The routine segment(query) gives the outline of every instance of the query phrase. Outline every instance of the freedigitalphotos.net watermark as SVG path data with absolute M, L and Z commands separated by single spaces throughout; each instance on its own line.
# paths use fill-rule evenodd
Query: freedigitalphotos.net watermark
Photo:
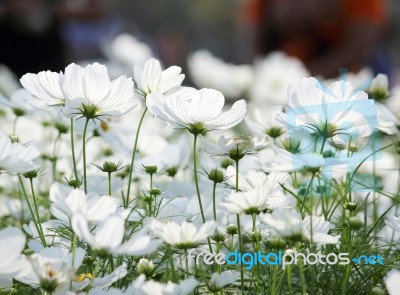
M 227 254 L 220 253 L 216 254 L 210 253 L 204 253 L 194 254 L 194 248 L 188 254 L 190 263 L 194 259 L 197 266 L 201 260 L 205 265 L 211 265 L 215 263 L 220 265 L 224 264 L 233 265 L 244 265 L 248 271 L 256 265 L 281 265 L 283 270 L 289 265 L 297 265 L 301 263 L 304 265 L 313 265 L 318 264 L 327 265 L 333 265 L 337 264 L 342 265 L 346 265 L 352 263 L 359 265 L 384 265 L 383 258 L 381 255 L 362 255 L 351 258 L 349 253 L 337 253 L 322 254 L 321 252 L 304 254 L 296 251 L 285 251 L 271 252 L 264 254 L 260 251 L 253 253 L 249 252 L 241 253 L 237 251 L 234 251 Z

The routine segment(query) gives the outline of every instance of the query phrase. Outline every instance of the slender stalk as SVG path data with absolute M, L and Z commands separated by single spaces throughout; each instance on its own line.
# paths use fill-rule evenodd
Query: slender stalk
M 243 253 L 242 237 L 241 233 L 240 214 L 237 214 L 236 217 L 237 217 L 238 237 L 239 245 L 239 249 L 240 253 Z M 240 191 L 239 190 L 239 160 L 236 160 L 236 192 Z M 243 293 L 244 291 L 244 273 L 243 264 L 240 264 L 240 269 L 241 285 L 241 289 Z
M 171 246 L 169 249 L 169 259 L 171 270 L 172 278 L 172 282 L 176 282 L 176 277 L 174 264 L 173 259 L 173 252 Z
M 302 293 L 303 295 L 307 294 L 307 288 L 305 279 L 304 270 L 303 260 L 301 260 L 298 265 L 299 267 L 300 280 L 301 280 Z M 296 250 L 300 250 L 300 247 L 298 243 L 297 242 L 296 249 Z
M 288 284 L 289 294 L 294 294 L 293 291 L 292 282 L 292 278 L 291 265 L 287 265 L 286 267 L 287 277 Z
M 217 218 L 216 211 L 216 190 L 217 182 L 214 182 L 213 187 L 213 210 L 214 220 L 215 222 Z
M 136 133 L 134 145 L 132 155 L 131 162 L 129 167 L 130 167 L 128 182 L 128 186 L 126 198 L 127 202 L 124 205 L 125 209 L 127 207 L 130 194 L 132 178 L 134 168 L 134 164 L 137 147 L 137 146 L 139 135 L 144 118 L 147 111 L 147 107 L 146 107 L 142 114 L 141 119 L 140 119 Z
M 76 164 L 76 160 L 74 144 L 74 122 L 72 117 L 70 122 L 71 128 L 70 129 L 71 133 L 71 146 L 72 156 L 73 164 L 75 179 L 76 179 L 78 184 L 79 184 L 78 177 L 77 169 Z M 79 185 L 78 186 L 79 188 Z
M 112 189 L 111 186 L 111 174 L 109 171 L 108 176 L 108 195 L 111 196 Z
M 201 215 L 203 223 L 205 223 L 205 217 L 202 203 L 200 191 L 198 182 L 197 169 L 197 153 L 196 149 L 197 143 L 197 135 L 194 135 L 193 154 L 193 158 L 194 174 L 196 190 L 199 204 Z
M 86 166 L 86 136 L 88 124 L 90 119 L 88 118 L 86 118 L 86 120 L 83 133 L 83 149 L 82 147 L 83 155 L 83 162 L 84 180 L 84 190 L 86 194 L 87 192 L 87 183 Z
M 77 244 L 77 237 L 74 233 L 73 237 L 72 244 L 71 252 L 72 250 L 72 266 L 74 266 L 75 260 L 75 256 Z M 72 290 L 73 285 L 72 283 L 72 279 L 70 283 L 69 289 Z
M 38 209 L 35 192 L 34 193 L 33 180 L 34 179 L 30 178 L 30 185 L 33 199 L 34 203 L 35 210 L 37 218 L 38 226 L 40 230 L 39 235 L 41 235 L 42 238 L 44 242 L 43 246 L 44 245 L 46 248 L 46 244 L 45 240 L 42 226 L 41 221 L 40 215 Z
M 39 235 L 41 241 L 44 246 L 46 246 L 46 243 L 43 236 L 41 234 L 40 227 L 39 229 L 38 223 L 35 217 L 35 215 L 32 208 L 24 186 L 22 180 L 21 176 L 18 176 L 20 185 L 24 196 L 28 206 L 28 208 L 31 214 L 31 216 L 33 220 L 37 231 Z

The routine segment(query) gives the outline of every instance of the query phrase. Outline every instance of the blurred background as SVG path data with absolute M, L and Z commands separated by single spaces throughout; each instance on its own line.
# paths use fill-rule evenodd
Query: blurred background
M 391 84 L 399 84 L 400 78 L 397 70 L 400 65 L 400 2 L 396 0 L 237 0 L 145 0 L 0 0 L 0 61 L 19 77 L 28 72 L 38 72 L 44 70 L 60 71 L 71 62 L 89 62 L 97 60 L 112 64 L 109 72 L 130 74 L 132 65 L 152 56 L 161 60 L 165 66 L 180 65 L 189 74 L 187 83 L 199 86 L 208 86 L 205 77 L 219 65 L 226 67 L 218 75 L 230 75 L 233 69 L 225 66 L 241 65 L 239 79 L 226 81 L 227 85 L 254 78 L 244 66 L 253 66 L 263 58 L 272 56 L 278 66 L 280 62 L 276 55 L 278 50 L 282 56 L 301 62 L 303 74 L 319 75 L 325 79 L 337 77 L 340 69 L 356 73 L 366 69 L 372 75 L 379 73 L 388 74 Z M 232 95 L 240 95 L 240 89 Z

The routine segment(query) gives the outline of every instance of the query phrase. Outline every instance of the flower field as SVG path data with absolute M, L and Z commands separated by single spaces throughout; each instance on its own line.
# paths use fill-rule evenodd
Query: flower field
M 274 53 L 252 65 L 230 65 L 205 51 L 194 52 L 188 59 L 188 72 L 196 87 L 187 86 L 185 74 L 179 66 L 163 67 L 146 49 L 144 56 L 128 58 L 125 50 L 110 52 L 109 60 L 103 63 L 70 64 L 60 73 L 46 71 L 26 74 L 17 78 L 2 67 L 0 74 L 0 285 L 0 294 L 180 294 L 400 294 L 399 248 L 400 230 L 400 147 L 399 136 L 400 90 L 395 87 L 389 88 L 387 76 L 380 74 L 374 76 L 366 70 L 358 73 L 349 73 L 331 81 L 311 77 L 300 61 L 280 53 Z M 140 46 L 129 39 L 130 46 Z

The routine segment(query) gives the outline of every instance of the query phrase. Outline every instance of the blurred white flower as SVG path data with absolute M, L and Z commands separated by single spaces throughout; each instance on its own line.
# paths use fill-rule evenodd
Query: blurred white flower
M 283 115 L 283 106 L 270 106 L 262 108 L 257 106 L 251 114 L 251 116 L 247 116 L 245 119 L 246 124 L 253 133 L 260 133 L 265 134 L 269 136 L 274 139 L 279 137 L 286 132 L 286 125 L 284 125 L 276 118 Z
M 263 59 L 255 62 L 253 84 L 251 85 L 250 92 L 251 101 L 259 104 L 278 105 L 287 105 L 287 89 L 289 85 L 298 81 L 305 77 L 309 76 L 309 73 L 300 60 L 296 58 L 288 56 L 281 52 L 273 52 Z
M 72 289 L 81 291 L 90 286 L 90 288 L 98 288 L 98 292 L 100 293 L 101 288 L 105 288 L 109 287 L 114 283 L 123 278 L 128 274 L 127 268 L 128 267 L 124 264 L 116 268 L 112 273 L 111 273 L 102 277 L 97 277 L 93 278 L 92 275 L 88 276 L 85 274 L 78 275 L 74 280 Z M 89 294 L 98 294 L 96 291 Z M 109 294 L 108 292 L 104 294 Z
M 198 50 L 190 55 L 188 58 L 188 66 L 190 75 L 195 84 L 201 88 L 211 88 L 219 90 L 227 97 L 236 98 L 244 94 L 250 86 L 253 76 L 252 66 L 248 65 L 238 65 L 226 63 L 221 59 L 214 57 L 208 50 Z
M 135 65 L 134 70 L 134 79 L 139 93 L 143 98 L 147 98 L 148 95 L 152 93 L 159 93 L 163 94 L 172 93 L 180 89 L 180 86 L 186 75 L 181 74 L 181 68 L 176 66 L 172 66 L 167 69 L 163 71 L 161 68 L 160 62 L 157 60 L 152 58 L 145 62 L 144 68 L 139 65 Z
M 6 65 L 2 64 L 0 64 L 0 94 L 5 95 L 3 96 L 9 97 L 18 89 L 20 88 L 17 77 L 16 76 Z
M 285 195 L 279 185 L 279 175 L 275 174 L 271 174 L 267 177 L 269 178 L 269 183 L 273 185 L 271 186 L 266 185 L 261 188 L 257 188 L 242 192 L 233 192 L 227 197 L 221 205 L 226 208 L 227 211 L 237 214 L 257 214 L 265 210 L 271 210 L 288 207 L 294 207 L 296 204 L 296 200 L 294 197 Z
M 331 228 L 331 224 L 322 217 L 316 216 L 307 216 L 302 220 L 301 214 L 291 209 L 284 208 L 275 210 L 270 214 L 261 215 L 260 217 L 261 221 L 270 227 L 271 235 L 276 236 L 280 236 L 295 240 L 305 239 L 317 244 L 337 244 L 339 240 L 340 236 L 334 236 L 327 234 Z
M 66 101 L 63 113 L 68 117 L 73 117 L 82 116 L 91 119 L 99 117 L 115 116 L 118 117 L 128 112 L 133 109 L 135 111 L 139 110 L 141 106 L 140 101 L 134 98 L 134 84 L 131 78 L 127 78 L 123 76 L 111 81 L 108 74 L 107 68 L 103 65 L 96 63 L 88 65 L 84 68 L 73 63 L 66 67 L 63 79 L 62 86 Z
M 383 74 L 378 74 L 374 79 L 373 77 L 369 90 L 369 92 L 374 99 L 378 101 L 380 101 L 386 99 L 389 95 L 389 83 L 387 75 Z
M 147 99 L 147 105 L 151 113 L 161 119 L 170 123 L 172 127 L 181 128 L 187 128 L 191 133 L 199 135 L 211 130 L 221 130 L 230 128 L 240 123 L 243 119 L 246 113 L 246 102 L 242 100 L 235 102 L 230 110 L 223 113 L 221 113 L 225 100 L 221 92 L 211 89 L 201 89 L 193 93 L 190 100 L 184 100 L 176 96 L 171 96 L 167 99 L 159 93 L 150 94 Z
M 303 128 L 313 134 L 317 134 L 329 139 L 338 144 L 346 144 L 348 138 L 353 140 L 359 137 L 369 137 L 377 126 L 377 110 L 373 101 L 368 99 L 368 95 L 364 92 L 355 90 L 350 83 L 342 81 L 333 82 L 327 89 L 315 78 L 303 78 L 300 82 L 290 85 L 288 92 L 288 104 L 289 108 L 288 113 L 281 116 L 281 118 L 293 132 L 297 129 Z
M 62 89 L 63 74 L 49 71 L 43 71 L 35 74 L 30 73 L 23 75 L 20 81 L 23 87 L 33 95 L 34 99 L 30 101 L 31 105 L 36 108 L 47 110 L 50 108 L 59 109 L 65 105 L 65 96 Z
M 400 287 L 400 271 L 396 269 L 393 269 L 389 271 L 384 279 L 387 291 L 388 291 L 389 295 L 396 295 L 399 293 Z
M 72 218 L 74 213 L 78 211 L 82 212 L 87 220 L 90 222 L 99 222 L 106 218 L 109 215 L 115 212 L 119 206 L 119 200 L 110 196 L 100 196 L 95 193 L 90 193 L 86 195 L 82 190 L 78 189 L 72 190 L 68 187 L 65 187 L 56 183 L 51 186 L 50 190 L 49 197 L 52 202 L 50 211 L 58 220 L 69 223 Z
M 214 221 L 206 221 L 202 226 L 197 226 L 190 222 L 183 221 L 180 225 L 173 221 L 164 223 L 155 219 L 147 226 L 153 234 L 161 239 L 166 243 L 180 249 L 196 248 L 199 245 L 206 240 L 209 235 L 213 234 L 216 226 Z
M 277 192 L 282 190 L 280 184 L 283 184 L 289 176 L 287 173 L 272 173 L 268 175 L 263 172 L 251 170 L 245 175 L 239 174 L 239 183 L 238 183 L 240 191 L 249 191 L 255 189 L 262 189 L 264 188 L 270 190 L 271 192 L 275 191 Z M 232 186 L 236 186 L 236 172 L 234 166 L 228 166 L 225 174 L 228 183 Z
M 79 211 L 74 214 L 72 221 L 72 228 L 77 236 L 84 240 L 95 250 L 99 252 L 99 255 L 116 254 L 124 254 L 134 256 L 142 256 L 154 252 L 159 247 L 160 243 L 157 239 L 153 239 L 142 230 L 132 235 L 129 240 L 123 243 L 125 228 L 125 221 L 121 216 L 113 214 L 106 217 L 96 228 L 93 235 L 89 228 L 88 222 L 84 215 Z
M 218 141 L 219 142 L 215 143 L 203 137 L 203 142 L 205 146 L 205 151 L 211 154 L 219 156 L 228 156 L 234 159 L 241 159 L 245 155 L 254 153 L 254 152 L 267 146 L 270 141 L 268 136 L 259 133 L 254 136 L 238 137 L 232 137 L 224 135 L 220 136 Z
M 233 283 L 239 279 L 240 273 L 236 271 L 227 270 L 219 274 L 217 273 L 213 273 L 211 277 L 209 284 L 208 282 L 208 287 L 211 292 L 217 292 L 224 288 L 224 287 Z
M 10 138 L 0 131 L 0 172 L 23 173 L 32 170 L 37 169 L 38 165 L 34 161 L 39 155 L 39 151 L 33 146 L 26 146 L 21 144 L 17 142 L 12 142 Z
M 77 248 L 74 253 L 70 253 L 68 249 L 64 248 L 51 247 L 42 249 L 39 253 L 35 253 L 27 257 L 29 262 L 26 268 L 17 275 L 16 279 L 34 288 L 38 288 L 39 287 L 46 292 L 53 294 L 65 294 L 65 293 L 69 287 L 70 280 L 73 279 L 75 272 L 81 264 L 85 255 L 85 251 L 81 248 Z
M 26 262 L 21 254 L 22 251 L 25 247 L 26 238 L 22 231 L 18 228 L 14 227 L 8 227 L 1 230 L 0 233 L 0 278 L 9 277 L 13 276 L 20 271 L 25 267 Z
M 138 41 L 138 39 L 133 36 L 129 34 L 124 33 L 115 37 L 115 39 L 110 43 L 105 44 L 105 50 L 108 55 L 111 59 L 124 64 L 132 66 L 143 63 L 147 60 L 151 58 L 153 55 L 151 48 L 146 44 Z
M 23 116 L 30 112 L 32 108 L 29 104 L 29 103 L 33 98 L 31 94 L 27 91 L 24 89 L 19 89 L 12 93 L 12 94 L 9 99 L 0 95 L 0 105 L 3 106 L 10 108 L 17 117 Z
M 126 289 L 126 294 L 145 295 L 186 295 L 192 292 L 198 284 L 197 280 L 191 277 L 182 281 L 177 284 L 172 282 L 168 282 L 165 284 L 160 283 L 152 280 L 146 281 L 145 275 L 141 275 Z

